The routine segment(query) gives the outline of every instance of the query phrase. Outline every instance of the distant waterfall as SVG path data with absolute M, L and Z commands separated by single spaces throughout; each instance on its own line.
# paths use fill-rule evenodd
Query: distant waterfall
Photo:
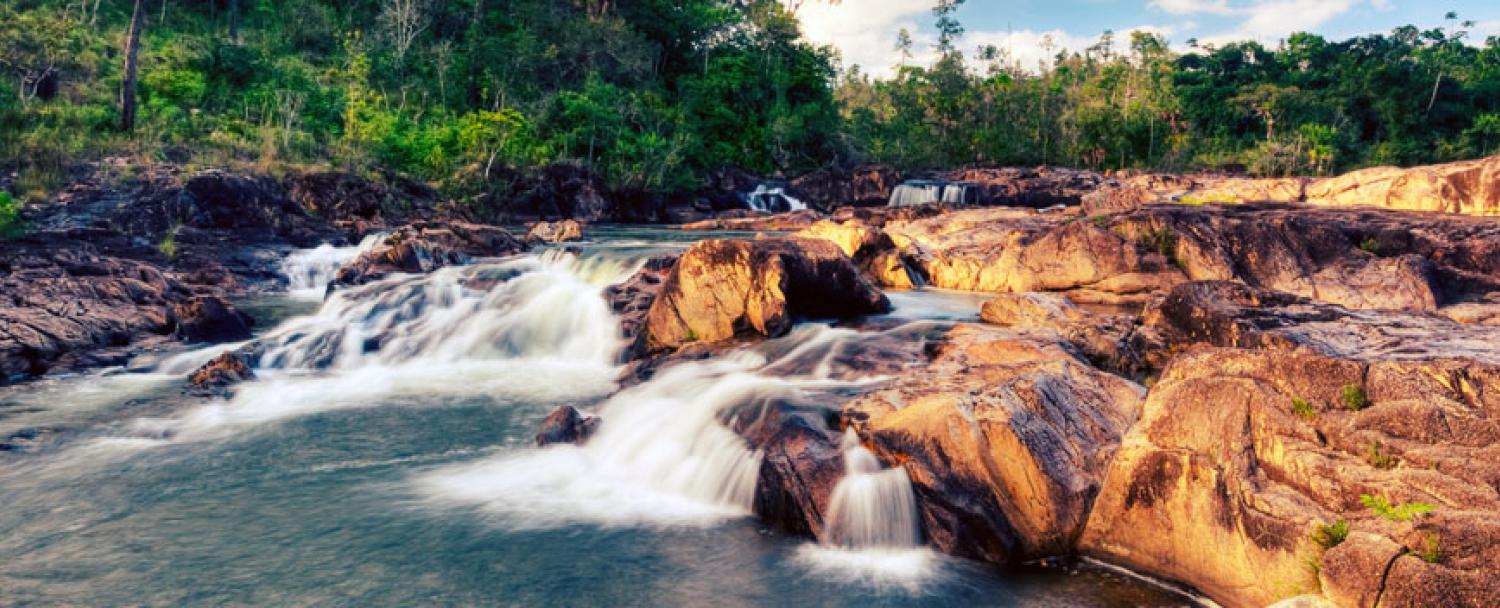
M 747 207 L 752 210 L 763 213 L 787 212 L 804 210 L 808 208 L 804 202 L 788 194 L 784 188 L 759 184 L 755 190 L 744 195 Z
M 823 542 L 858 549 L 873 548 L 896 549 L 912 548 L 919 545 L 920 539 L 916 503 L 909 478 L 903 468 L 883 469 L 873 453 L 863 447 L 852 428 L 845 435 L 842 446 L 846 472 L 832 492 Z
M 896 186 L 892 191 L 888 206 L 893 207 L 910 206 L 943 202 L 952 205 L 968 205 L 977 203 L 978 192 L 975 184 L 967 182 L 954 182 L 923 180 L 911 180 Z
M 336 247 L 326 243 L 314 248 L 294 251 L 283 260 L 279 269 L 287 282 L 289 291 L 294 298 L 317 300 L 323 298 L 328 283 L 333 280 L 338 270 L 354 260 L 360 253 L 373 249 L 385 236 L 384 232 L 366 236 L 357 246 Z

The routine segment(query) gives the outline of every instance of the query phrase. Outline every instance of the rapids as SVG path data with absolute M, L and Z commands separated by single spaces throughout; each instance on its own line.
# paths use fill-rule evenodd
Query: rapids
M 755 521 L 750 512 L 762 456 L 730 429 L 781 402 L 821 408 L 884 379 L 851 372 L 847 361 L 896 344 L 913 344 L 951 320 L 973 318 L 970 296 L 940 292 L 893 293 L 897 309 L 878 331 L 805 323 L 785 337 L 663 369 L 647 382 L 621 389 L 617 382 L 623 341 L 601 288 L 627 277 L 651 254 L 686 245 L 679 233 L 604 228 L 577 253 L 552 250 L 333 291 L 314 310 L 306 292 L 280 323 L 263 323 L 255 340 L 136 361 L 126 368 L 1 388 L 0 394 L 0 509 L 0 604 L 141 605 L 827 605 L 1182 605 L 1188 600 L 1104 569 L 998 571 L 922 549 L 915 500 L 903 469 L 886 469 L 852 438 L 843 446 L 848 474 L 836 489 L 827 538 L 817 541 L 786 536 Z M 255 351 L 257 377 L 224 399 L 182 391 L 185 374 L 230 348 Z M 559 405 L 572 405 L 604 421 L 587 444 L 536 447 L 531 439 L 543 417 Z M 289 285 L 320 290 L 334 254 L 321 248 L 295 253 L 286 266 Z

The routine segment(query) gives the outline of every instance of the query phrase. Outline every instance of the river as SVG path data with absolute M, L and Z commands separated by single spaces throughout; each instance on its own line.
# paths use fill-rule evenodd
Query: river
M 787 337 L 666 370 L 644 384 L 619 390 L 619 327 L 600 290 L 627 276 L 650 254 L 687 245 L 704 234 L 602 226 L 570 251 L 552 250 L 343 290 L 322 301 L 319 286 L 356 248 L 297 251 L 285 266 L 293 290 L 243 304 L 260 320 L 257 378 L 225 399 L 184 392 L 184 375 L 230 345 L 195 350 L 87 374 L 50 378 L 0 389 L 0 439 L 10 438 L 0 461 L 0 605 L 81 605 L 962 606 L 1179 606 L 1191 599 L 1120 572 L 1083 563 L 1007 570 L 939 555 L 920 546 L 903 472 L 884 469 L 859 447 L 848 448 L 850 479 L 835 492 L 852 542 L 824 542 L 785 535 L 754 520 L 749 511 L 759 457 L 722 423 L 752 402 L 819 398 L 861 390 L 867 381 L 833 377 L 828 362 L 877 336 L 916 339 L 942 323 L 977 318 L 979 296 L 927 290 L 890 294 L 896 310 L 880 332 L 805 323 Z M 559 405 L 571 405 L 606 421 L 586 446 L 534 447 L 539 422 Z

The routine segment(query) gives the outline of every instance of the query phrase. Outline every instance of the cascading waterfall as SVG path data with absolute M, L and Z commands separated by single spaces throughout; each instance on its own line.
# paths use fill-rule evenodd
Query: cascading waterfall
M 337 247 L 326 243 L 314 248 L 294 251 L 281 262 L 280 269 L 287 282 L 290 295 L 294 298 L 316 300 L 323 298 L 328 284 L 335 276 L 338 270 L 354 260 L 359 254 L 372 249 L 385 237 L 385 233 L 368 234 L 357 246 Z
M 920 539 L 915 498 L 909 478 L 903 468 L 883 469 L 873 453 L 861 445 L 858 437 L 852 428 L 846 431 L 842 445 L 846 473 L 832 491 L 823 542 L 849 548 L 907 549 L 918 546 Z
M 768 186 L 764 184 L 759 184 L 754 191 L 745 194 L 744 197 L 748 208 L 761 213 L 769 213 L 797 211 L 804 210 L 808 208 L 804 202 L 788 194 L 784 188 Z

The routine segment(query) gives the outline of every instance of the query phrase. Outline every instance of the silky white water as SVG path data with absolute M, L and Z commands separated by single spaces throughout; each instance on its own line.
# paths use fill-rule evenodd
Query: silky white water
M 845 475 L 835 487 L 831 495 L 824 542 L 850 548 L 906 549 L 918 546 L 920 539 L 915 496 L 905 470 L 899 467 L 883 469 L 875 455 L 861 445 L 858 437 L 852 428 L 846 431 L 842 446 L 846 469 Z
M 359 254 L 374 248 L 386 236 L 383 232 L 365 236 L 358 245 L 339 247 L 325 243 L 315 248 L 298 250 L 291 253 L 281 263 L 280 270 L 288 285 L 288 292 L 293 298 L 316 300 L 323 298 L 328 284 L 335 276 L 338 270 L 354 260 Z
M 763 213 L 787 212 L 804 210 L 808 208 L 804 202 L 788 194 L 784 188 L 768 186 L 764 184 L 759 184 L 754 191 L 745 194 L 744 198 L 749 209 Z
M 852 546 L 783 536 L 749 517 L 762 456 L 734 431 L 785 404 L 815 412 L 872 385 L 946 326 L 920 321 L 877 332 L 801 324 L 787 336 L 660 370 L 650 381 L 619 389 L 621 338 L 601 288 L 626 276 L 650 253 L 633 247 L 600 255 L 547 252 L 334 291 L 317 311 L 267 329 L 251 344 L 228 344 L 174 355 L 113 372 L 0 389 L 0 429 L 58 428 L 57 434 L 0 454 L 0 596 L 20 605 L 554 605 L 584 602 L 621 606 L 782 605 L 1165 605 L 1176 600 L 1093 575 L 1003 574 L 914 547 L 898 550 L 877 520 L 890 493 L 856 480 L 887 475 L 863 448 L 843 450 L 851 474 L 839 491 L 869 522 L 841 516 L 836 528 L 873 529 Z M 184 391 L 182 376 L 224 350 L 256 352 L 256 379 L 237 386 L 227 399 Z M 543 417 L 560 405 L 572 405 L 604 420 L 587 444 L 536 448 L 531 439 Z M 932 317 L 936 308 L 916 293 L 898 303 L 897 320 Z

